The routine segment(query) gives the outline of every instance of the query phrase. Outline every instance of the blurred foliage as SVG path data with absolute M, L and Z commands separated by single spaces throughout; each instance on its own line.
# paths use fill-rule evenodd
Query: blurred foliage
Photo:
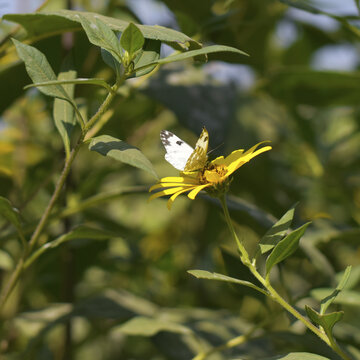
M 160 129 L 169 129 L 192 145 L 204 124 L 209 132 L 212 155 L 225 154 L 241 147 L 248 148 L 259 141 L 270 140 L 274 149 L 240 170 L 231 184 L 231 214 L 237 225 L 237 230 L 250 252 L 272 224 L 298 201 L 293 228 L 313 220 L 294 255 L 274 271 L 272 282 L 288 300 L 303 313 L 305 303 L 319 309 L 319 301 L 336 286 L 338 277 L 347 265 L 354 265 L 346 290 L 330 307 L 345 310 L 344 318 L 333 328 L 338 340 L 355 359 L 360 359 L 359 297 L 360 263 L 359 241 L 360 205 L 360 155 L 359 60 L 353 67 L 338 71 L 314 66 L 314 60 L 321 50 L 346 44 L 355 50 L 360 37 L 355 2 L 353 14 L 321 13 L 321 2 L 238 0 L 157 1 L 153 6 L 142 4 L 142 11 L 132 1 L 74 1 L 72 7 L 141 23 L 141 13 L 157 11 L 157 6 L 166 5 L 170 15 L 165 26 L 181 27 L 181 31 L 204 43 L 226 44 L 246 51 L 251 57 L 237 57 L 231 53 L 209 55 L 209 63 L 200 66 L 189 61 L 166 65 L 150 77 L 141 77 L 128 81 L 115 101 L 108 120 L 99 133 L 119 138 L 140 149 L 152 162 L 161 177 L 177 173 L 164 160 L 159 135 Z M 265 359 L 293 352 L 313 352 L 330 359 L 338 359 L 330 349 L 272 302 L 241 286 L 196 279 L 186 272 L 194 268 L 240 275 L 246 280 L 248 276 L 241 267 L 218 204 L 205 196 L 193 202 L 182 197 L 169 213 L 163 199 L 148 203 L 147 189 L 155 182 L 150 174 L 82 148 L 75 162 L 63 196 L 56 208 L 50 224 L 41 237 L 41 245 L 82 224 L 104 232 L 102 236 L 86 236 L 54 248 L 30 267 L 10 298 L 2 315 L 0 351 L 3 359 L 176 359 L 191 359 L 201 350 L 219 346 L 240 335 L 245 335 L 245 341 L 238 346 L 211 354 L 209 360 L 234 359 Z M 0 66 L 1 101 L 0 140 L 0 196 L 6 197 L 20 211 L 26 237 L 30 234 L 47 205 L 63 163 L 64 149 L 52 118 L 53 101 L 34 89 L 22 90 L 30 81 L 7 35 L 26 39 L 25 30 L 3 21 Z M 65 57 L 69 55 L 79 77 L 103 78 L 110 83 L 114 73 L 103 61 L 99 49 L 90 44 L 82 31 L 32 39 L 32 45 L 44 52 L 57 75 Z M 1 238 L 0 263 L 2 281 L 6 280 L 8 270 L 14 267 L 21 250 L 14 227 L 0 217 Z M 88 117 L 94 113 L 104 97 L 104 89 L 92 86 L 75 86 L 75 97 Z M 65 8 L 66 3 L 50 1 L 43 11 Z M 318 18 L 329 21 L 331 26 L 318 25 Z

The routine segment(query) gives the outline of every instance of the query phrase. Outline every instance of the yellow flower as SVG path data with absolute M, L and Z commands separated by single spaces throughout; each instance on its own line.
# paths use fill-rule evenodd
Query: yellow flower
M 267 146 L 257 149 L 259 145 L 265 143 L 263 142 L 257 144 L 245 152 L 241 149 L 234 151 L 225 158 L 221 156 L 208 163 L 203 169 L 190 172 L 180 172 L 180 177 L 167 177 L 160 179 L 158 183 L 149 188 L 149 192 L 160 189 L 162 190 L 151 195 L 148 201 L 164 196 L 171 195 L 167 204 L 169 211 L 173 203 L 180 194 L 188 192 L 188 198 L 193 200 L 201 190 L 205 189 L 209 192 L 219 195 L 227 190 L 230 175 L 243 165 L 255 157 L 264 152 L 271 150 L 271 146 Z

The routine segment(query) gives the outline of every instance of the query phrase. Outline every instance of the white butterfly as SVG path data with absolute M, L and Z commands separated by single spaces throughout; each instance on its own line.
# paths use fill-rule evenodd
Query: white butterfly
M 204 127 L 200 136 L 195 145 L 195 149 L 169 131 L 163 129 L 160 133 L 160 138 L 166 150 L 165 159 L 178 170 L 188 172 L 203 169 L 207 162 L 207 153 L 209 141 L 209 136 L 205 127 Z

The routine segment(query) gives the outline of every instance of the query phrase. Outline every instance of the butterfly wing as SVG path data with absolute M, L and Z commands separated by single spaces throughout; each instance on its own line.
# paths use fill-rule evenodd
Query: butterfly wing
M 204 168 L 207 162 L 208 157 L 207 156 L 209 140 L 209 136 L 207 131 L 205 127 L 204 127 L 200 136 L 197 142 L 194 150 L 190 155 L 185 165 L 184 170 L 188 172 L 197 170 L 202 169 Z
M 160 133 L 160 138 L 164 146 L 166 151 L 165 158 L 172 166 L 181 171 L 183 171 L 188 160 L 192 154 L 195 150 L 189 145 L 174 134 L 166 130 L 162 130 Z

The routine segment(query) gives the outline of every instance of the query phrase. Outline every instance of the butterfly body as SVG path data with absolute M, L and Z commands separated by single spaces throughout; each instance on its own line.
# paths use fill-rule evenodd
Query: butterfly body
M 204 127 L 200 136 L 196 143 L 195 149 L 171 132 L 166 130 L 161 130 L 160 137 L 162 142 L 166 150 L 165 159 L 173 166 L 180 171 L 189 172 L 203 169 L 207 163 L 207 153 L 209 141 L 209 136 L 207 131 Z

